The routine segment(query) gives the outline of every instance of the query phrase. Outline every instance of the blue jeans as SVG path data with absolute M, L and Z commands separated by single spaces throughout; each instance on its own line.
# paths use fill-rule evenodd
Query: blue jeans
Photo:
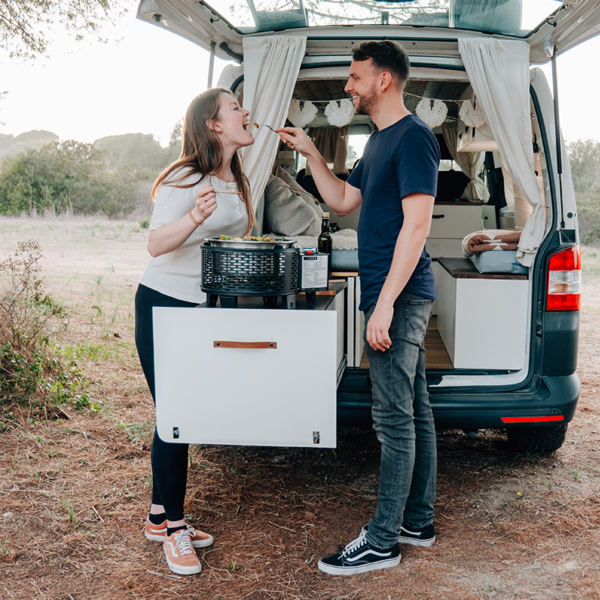
M 373 393 L 372 416 L 377 437 L 381 444 L 381 462 L 377 509 L 368 526 L 367 541 L 382 549 L 395 545 L 402 524 L 412 531 L 420 531 L 433 523 L 437 461 L 435 428 L 427 390 L 424 340 L 431 310 L 431 300 L 408 292 L 402 292 L 394 304 L 394 314 L 389 333 L 392 345 L 386 352 L 373 350 L 366 341 L 365 326 L 365 346 L 369 362 Z M 365 310 L 365 320 L 367 324 L 375 308 L 375 303 Z

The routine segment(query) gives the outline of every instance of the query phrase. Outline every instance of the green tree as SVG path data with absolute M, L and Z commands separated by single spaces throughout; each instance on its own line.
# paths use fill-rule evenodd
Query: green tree
M 126 0 L 0 0 L 0 47 L 8 52 L 10 57 L 19 56 L 29 58 L 45 53 L 49 44 L 49 37 L 56 26 L 60 26 L 61 33 L 66 32 L 74 35 L 79 40 L 84 32 L 93 32 L 99 29 L 102 24 L 124 14 L 131 3 Z
M 0 214 L 12 215 L 51 208 L 57 212 L 68 210 L 78 213 L 95 213 L 101 211 L 112 217 L 131 212 L 136 204 L 136 178 L 127 172 L 114 173 L 108 170 L 105 153 L 89 144 L 72 141 L 59 143 L 51 143 L 38 150 L 28 150 L 2 162 L 0 171 Z
M 573 180 L 575 191 L 581 193 L 594 192 L 600 189 L 600 142 L 589 139 L 583 140 L 580 139 L 567 145 L 567 149 Z
M 155 172 L 160 170 L 168 163 L 168 150 L 163 148 L 151 134 L 130 133 L 121 135 L 104 137 L 94 142 L 94 147 L 106 152 L 111 166 L 117 169 L 126 167 L 138 169 L 148 169 Z

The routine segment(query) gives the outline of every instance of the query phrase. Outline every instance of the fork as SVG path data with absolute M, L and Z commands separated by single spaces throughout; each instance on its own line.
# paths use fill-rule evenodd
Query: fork
M 265 127 L 272 131 L 272 132 L 277 134 L 277 133 L 270 125 L 264 124 L 258 125 L 260 124 L 254 123 L 252 124 L 257 128 L 261 127 Z

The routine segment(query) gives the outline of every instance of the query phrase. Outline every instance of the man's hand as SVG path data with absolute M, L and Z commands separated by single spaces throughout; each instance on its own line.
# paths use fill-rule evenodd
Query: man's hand
M 367 341 L 371 347 L 375 350 L 385 351 L 391 347 L 392 343 L 388 333 L 392 322 L 394 312 L 393 305 L 388 304 L 378 301 L 374 311 L 369 320 L 367 328 Z
M 291 149 L 296 151 L 305 157 L 312 155 L 319 154 L 314 144 L 301 128 L 280 128 L 275 130 L 279 135 L 281 140 L 288 145 Z

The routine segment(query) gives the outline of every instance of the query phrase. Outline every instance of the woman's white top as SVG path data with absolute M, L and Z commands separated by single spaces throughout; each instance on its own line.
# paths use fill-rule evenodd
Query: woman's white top
M 197 174 L 192 174 L 179 184 L 188 184 L 200 180 L 194 186 L 187 188 L 174 187 L 168 183 L 163 182 L 157 191 L 153 213 L 149 229 L 153 230 L 181 219 L 195 206 L 195 196 L 202 187 L 209 185 L 215 188 L 217 207 L 201 226 L 197 227 L 183 244 L 178 249 L 151 259 L 140 279 L 140 284 L 176 299 L 196 303 L 203 303 L 207 296 L 200 290 L 202 268 L 200 244 L 207 238 L 216 237 L 222 234 L 234 237 L 243 236 L 248 224 L 248 215 L 241 196 L 234 194 L 220 194 L 219 191 L 237 191 L 237 186 L 232 183 L 227 183 L 214 176 L 201 177 Z M 180 172 L 177 171 L 169 177 L 169 181 L 175 180 Z

